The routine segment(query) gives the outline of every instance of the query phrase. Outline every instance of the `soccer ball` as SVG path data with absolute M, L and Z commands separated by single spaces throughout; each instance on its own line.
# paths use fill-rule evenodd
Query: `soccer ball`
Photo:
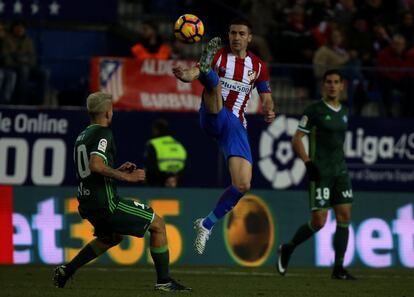
M 201 20 L 197 16 L 190 14 L 185 14 L 180 16 L 175 23 L 174 28 L 174 34 L 177 39 L 183 42 L 188 43 L 195 43 L 200 41 L 204 33 L 204 26 Z

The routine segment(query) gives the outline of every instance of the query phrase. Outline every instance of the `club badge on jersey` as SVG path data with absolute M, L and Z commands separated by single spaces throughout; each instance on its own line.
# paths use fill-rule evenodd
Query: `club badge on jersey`
M 107 140 L 105 139 L 101 139 L 99 142 L 98 146 L 98 150 L 99 150 L 105 153 L 107 146 Z

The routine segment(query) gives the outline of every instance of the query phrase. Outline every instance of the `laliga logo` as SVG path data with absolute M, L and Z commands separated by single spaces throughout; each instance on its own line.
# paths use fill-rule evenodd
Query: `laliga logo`
M 300 183 L 305 174 L 305 167 L 303 163 L 299 158 L 295 157 L 291 143 L 292 137 L 296 131 L 298 124 L 298 120 L 294 118 L 288 118 L 284 116 L 279 116 L 261 135 L 259 145 L 259 168 L 264 177 L 271 183 L 273 188 L 278 189 L 284 189 Z M 308 147 L 308 138 L 304 136 L 303 140 L 306 150 Z

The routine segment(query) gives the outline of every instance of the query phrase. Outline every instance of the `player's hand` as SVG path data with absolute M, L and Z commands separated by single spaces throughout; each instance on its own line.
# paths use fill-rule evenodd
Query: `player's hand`
M 307 172 L 308 177 L 310 181 L 319 181 L 320 179 L 320 172 L 318 167 L 311 161 L 306 161 L 305 164 Z
M 145 180 L 145 171 L 141 169 L 136 169 L 129 173 L 128 173 L 127 177 L 127 181 L 130 182 L 141 182 Z
M 264 118 L 265 122 L 269 123 L 273 122 L 276 116 L 275 112 L 272 110 L 265 110 L 264 113 Z
M 186 69 L 181 66 L 177 66 L 172 68 L 172 71 L 176 78 L 184 82 L 189 82 L 193 81 L 196 77 L 194 71 L 193 71 L 190 69 Z
M 126 162 L 122 164 L 117 170 L 124 172 L 130 172 L 134 171 L 137 167 L 136 164 L 135 164 L 131 162 Z

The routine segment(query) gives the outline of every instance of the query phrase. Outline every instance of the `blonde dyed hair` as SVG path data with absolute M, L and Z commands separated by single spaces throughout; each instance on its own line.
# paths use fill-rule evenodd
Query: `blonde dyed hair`
M 94 115 L 100 114 L 106 112 L 112 104 L 112 95 L 108 93 L 102 92 L 97 92 L 90 94 L 87 98 L 87 109 L 89 113 L 89 114 Z

